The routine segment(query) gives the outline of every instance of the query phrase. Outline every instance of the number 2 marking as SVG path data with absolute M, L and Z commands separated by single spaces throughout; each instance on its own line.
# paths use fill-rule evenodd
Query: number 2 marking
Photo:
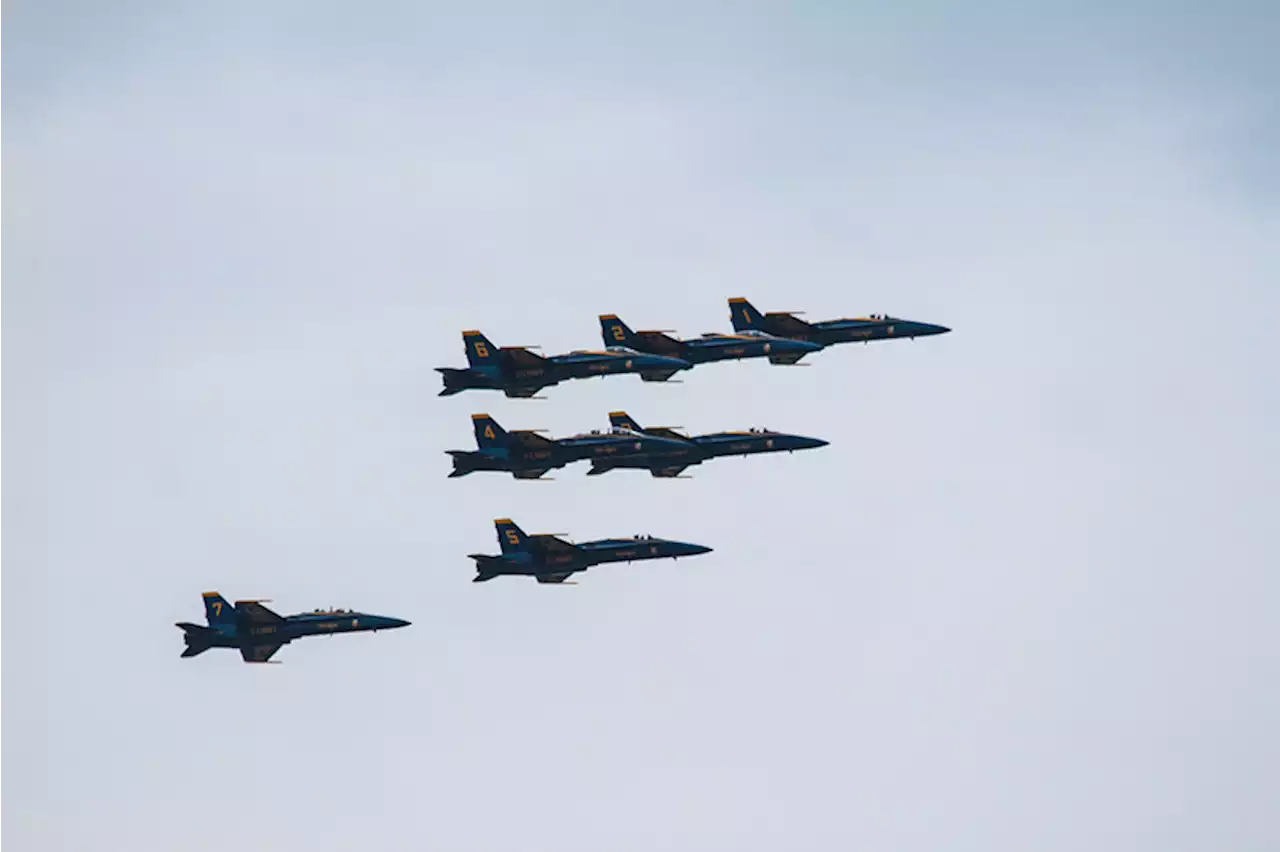
M 615 324 L 612 328 L 612 335 L 615 340 L 624 341 L 625 337 L 624 331 L 620 325 Z

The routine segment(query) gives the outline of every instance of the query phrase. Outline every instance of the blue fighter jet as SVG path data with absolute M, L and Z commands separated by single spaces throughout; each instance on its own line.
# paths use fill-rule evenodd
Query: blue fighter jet
M 644 353 L 623 347 L 609 347 L 603 350 L 576 350 L 566 354 L 544 357 L 531 352 L 529 347 L 495 347 L 480 331 L 463 331 L 464 348 L 470 366 L 466 369 L 436 367 L 443 377 L 444 387 L 439 396 L 450 396 L 469 389 L 500 389 L 510 398 L 530 398 L 543 388 L 566 380 L 624 373 L 638 373 L 644 381 L 665 382 L 678 372 L 693 367 L 689 361 Z
M 863 317 L 830 320 L 811 323 L 798 319 L 795 312 L 773 312 L 762 314 L 745 298 L 735 297 L 728 300 L 733 328 L 738 332 L 761 331 L 782 337 L 816 343 L 826 346 L 845 342 L 868 342 L 873 340 L 922 337 L 947 333 L 950 329 L 944 326 L 874 314 Z
M 479 451 L 446 450 L 452 458 L 454 467 L 449 478 L 460 477 L 476 471 L 510 472 L 517 479 L 536 480 L 549 471 L 579 460 L 626 458 L 647 453 L 658 453 L 681 449 L 681 442 L 614 427 L 607 431 L 596 430 L 560 439 L 550 439 L 537 434 L 538 430 L 505 430 L 487 413 L 472 414 L 475 436 Z
M 820 439 L 783 433 L 767 429 L 752 429 L 745 431 L 728 431 L 688 437 L 671 427 L 641 427 L 624 411 L 614 411 L 609 414 L 612 427 L 682 442 L 683 446 L 681 450 L 626 458 L 594 460 L 587 475 L 599 475 L 615 469 L 647 469 L 656 478 L 676 478 L 688 467 L 719 457 L 812 449 L 826 446 L 828 442 Z
M 231 605 L 218 592 L 207 592 L 203 594 L 208 627 L 180 621 L 176 626 L 183 630 L 186 647 L 180 657 L 194 657 L 211 648 L 237 648 L 246 663 L 265 663 L 284 645 L 302 637 L 355 632 L 385 630 L 408 626 L 410 622 L 400 619 L 345 610 L 320 610 L 283 617 L 262 605 L 262 601 L 240 600 Z
M 668 558 L 675 559 L 712 552 L 710 547 L 640 535 L 629 538 L 605 539 L 574 544 L 550 534 L 527 535 L 511 519 L 496 519 L 495 524 L 502 555 L 468 554 L 477 563 L 477 573 L 472 582 L 484 582 L 500 576 L 533 576 L 539 583 L 562 584 L 573 574 L 603 563 Z
M 807 354 L 821 350 L 823 346 L 814 342 L 791 339 L 767 333 L 762 330 L 741 330 L 733 334 L 707 333 L 697 338 L 678 339 L 661 330 L 634 331 L 615 314 L 599 315 L 603 340 L 606 346 L 620 344 L 639 351 L 680 359 L 696 364 L 718 361 L 765 357 L 774 365 L 794 365 Z

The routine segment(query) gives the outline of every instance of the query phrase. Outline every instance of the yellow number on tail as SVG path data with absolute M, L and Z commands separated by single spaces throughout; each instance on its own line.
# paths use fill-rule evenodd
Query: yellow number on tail
M 489 352 L 486 345 L 483 341 L 475 341 L 473 346 L 478 357 L 485 358 L 489 356 Z
M 514 529 L 505 529 L 505 536 L 508 542 L 513 545 L 520 545 L 519 537 Z
M 621 325 L 616 324 L 612 326 L 612 335 L 616 341 L 625 341 L 625 334 Z
M 486 425 L 486 426 L 483 432 L 484 436 L 490 439 L 496 439 L 494 432 L 491 425 Z
M 751 320 L 748 311 L 744 308 L 742 311 L 745 322 L 750 326 Z
M 222 610 L 223 604 L 221 601 L 213 601 L 212 604 L 214 611 L 215 616 L 220 616 Z

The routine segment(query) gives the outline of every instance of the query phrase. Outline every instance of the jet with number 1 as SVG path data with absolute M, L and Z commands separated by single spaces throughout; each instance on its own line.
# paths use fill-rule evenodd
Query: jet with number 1
M 648 469 L 654 478 L 677 478 L 688 467 L 716 458 L 780 452 L 792 452 L 826 446 L 828 442 L 820 439 L 774 431 L 767 428 L 720 432 L 691 436 L 684 435 L 671 427 L 641 427 L 624 411 L 614 411 L 609 414 L 611 424 L 615 428 L 680 442 L 680 446 L 673 451 L 665 450 L 645 455 L 637 455 L 624 458 L 593 460 L 587 475 L 600 475 L 615 469 Z
M 532 352 L 529 347 L 496 347 L 479 331 L 463 331 L 464 346 L 469 365 L 467 369 L 436 367 L 443 377 L 444 387 L 439 396 L 450 396 L 472 388 L 502 390 L 510 398 L 531 398 L 540 390 L 567 380 L 628 373 L 638 373 L 644 381 L 665 382 L 679 371 L 691 368 L 692 364 L 685 360 L 639 352 L 625 347 L 609 347 L 603 350 L 577 350 L 564 354 L 545 357 Z
M 287 616 L 282 616 L 262 605 L 262 600 L 238 600 L 232 606 L 217 592 L 203 593 L 208 627 L 181 621 L 175 625 L 183 630 L 186 647 L 180 657 L 194 657 L 211 648 L 238 648 L 245 663 L 266 663 L 284 645 L 302 637 L 343 633 L 385 630 L 408 626 L 410 621 L 340 609 L 315 611 Z
M 494 520 L 502 555 L 468 554 L 476 562 L 477 573 L 472 582 L 484 582 L 500 576 L 533 576 L 539 583 L 556 584 L 563 583 L 573 574 L 603 563 L 669 558 L 674 559 L 708 553 L 713 549 L 700 545 L 640 535 L 628 538 L 605 539 L 574 544 L 550 534 L 527 534 L 509 518 Z
M 874 314 L 862 317 L 836 319 L 810 323 L 795 317 L 796 312 L 773 312 L 762 314 L 746 298 L 736 297 L 728 300 L 733 328 L 739 332 L 760 331 L 796 340 L 813 342 L 823 346 L 851 342 L 867 342 L 872 340 L 922 337 L 947 333 L 950 329 L 944 326 Z
M 807 354 L 819 351 L 824 347 L 818 343 L 778 336 L 759 330 L 741 330 L 734 334 L 708 333 L 696 338 L 683 339 L 672 337 L 663 331 L 648 330 L 635 332 L 615 314 L 599 315 L 602 337 L 606 346 L 619 344 L 636 350 L 680 359 L 696 364 L 718 361 L 765 357 L 774 365 L 794 365 Z

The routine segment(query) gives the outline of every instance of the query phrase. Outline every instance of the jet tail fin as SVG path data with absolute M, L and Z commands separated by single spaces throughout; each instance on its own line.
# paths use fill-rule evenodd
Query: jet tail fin
M 601 326 L 602 338 L 605 346 L 632 346 L 636 337 L 632 329 L 616 315 L 612 314 L 598 316 Z
M 508 518 L 501 518 L 494 521 L 502 553 L 510 553 L 529 550 L 529 539 L 527 535 L 515 522 Z
M 203 593 L 207 621 L 210 627 L 235 625 L 237 618 L 235 608 L 217 592 L 213 591 Z
M 609 413 L 610 424 L 614 428 L 625 429 L 640 433 L 644 431 L 636 421 L 626 411 L 614 411 Z
M 470 330 L 462 332 L 467 359 L 471 368 L 498 368 L 500 361 L 499 349 L 481 332 L 477 330 Z
M 493 417 L 485 413 L 477 413 L 472 415 L 474 432 L 477 444 L 481 449 L 498 449 L 506 446 L 508 442 L 508 434 Z
M 761 331 L 765 330 L 766 321 L 764 317 L 747 299 L 740 297 L 735 297 L 728 300 L 733 328 L 739 332 L 754 330 Z

